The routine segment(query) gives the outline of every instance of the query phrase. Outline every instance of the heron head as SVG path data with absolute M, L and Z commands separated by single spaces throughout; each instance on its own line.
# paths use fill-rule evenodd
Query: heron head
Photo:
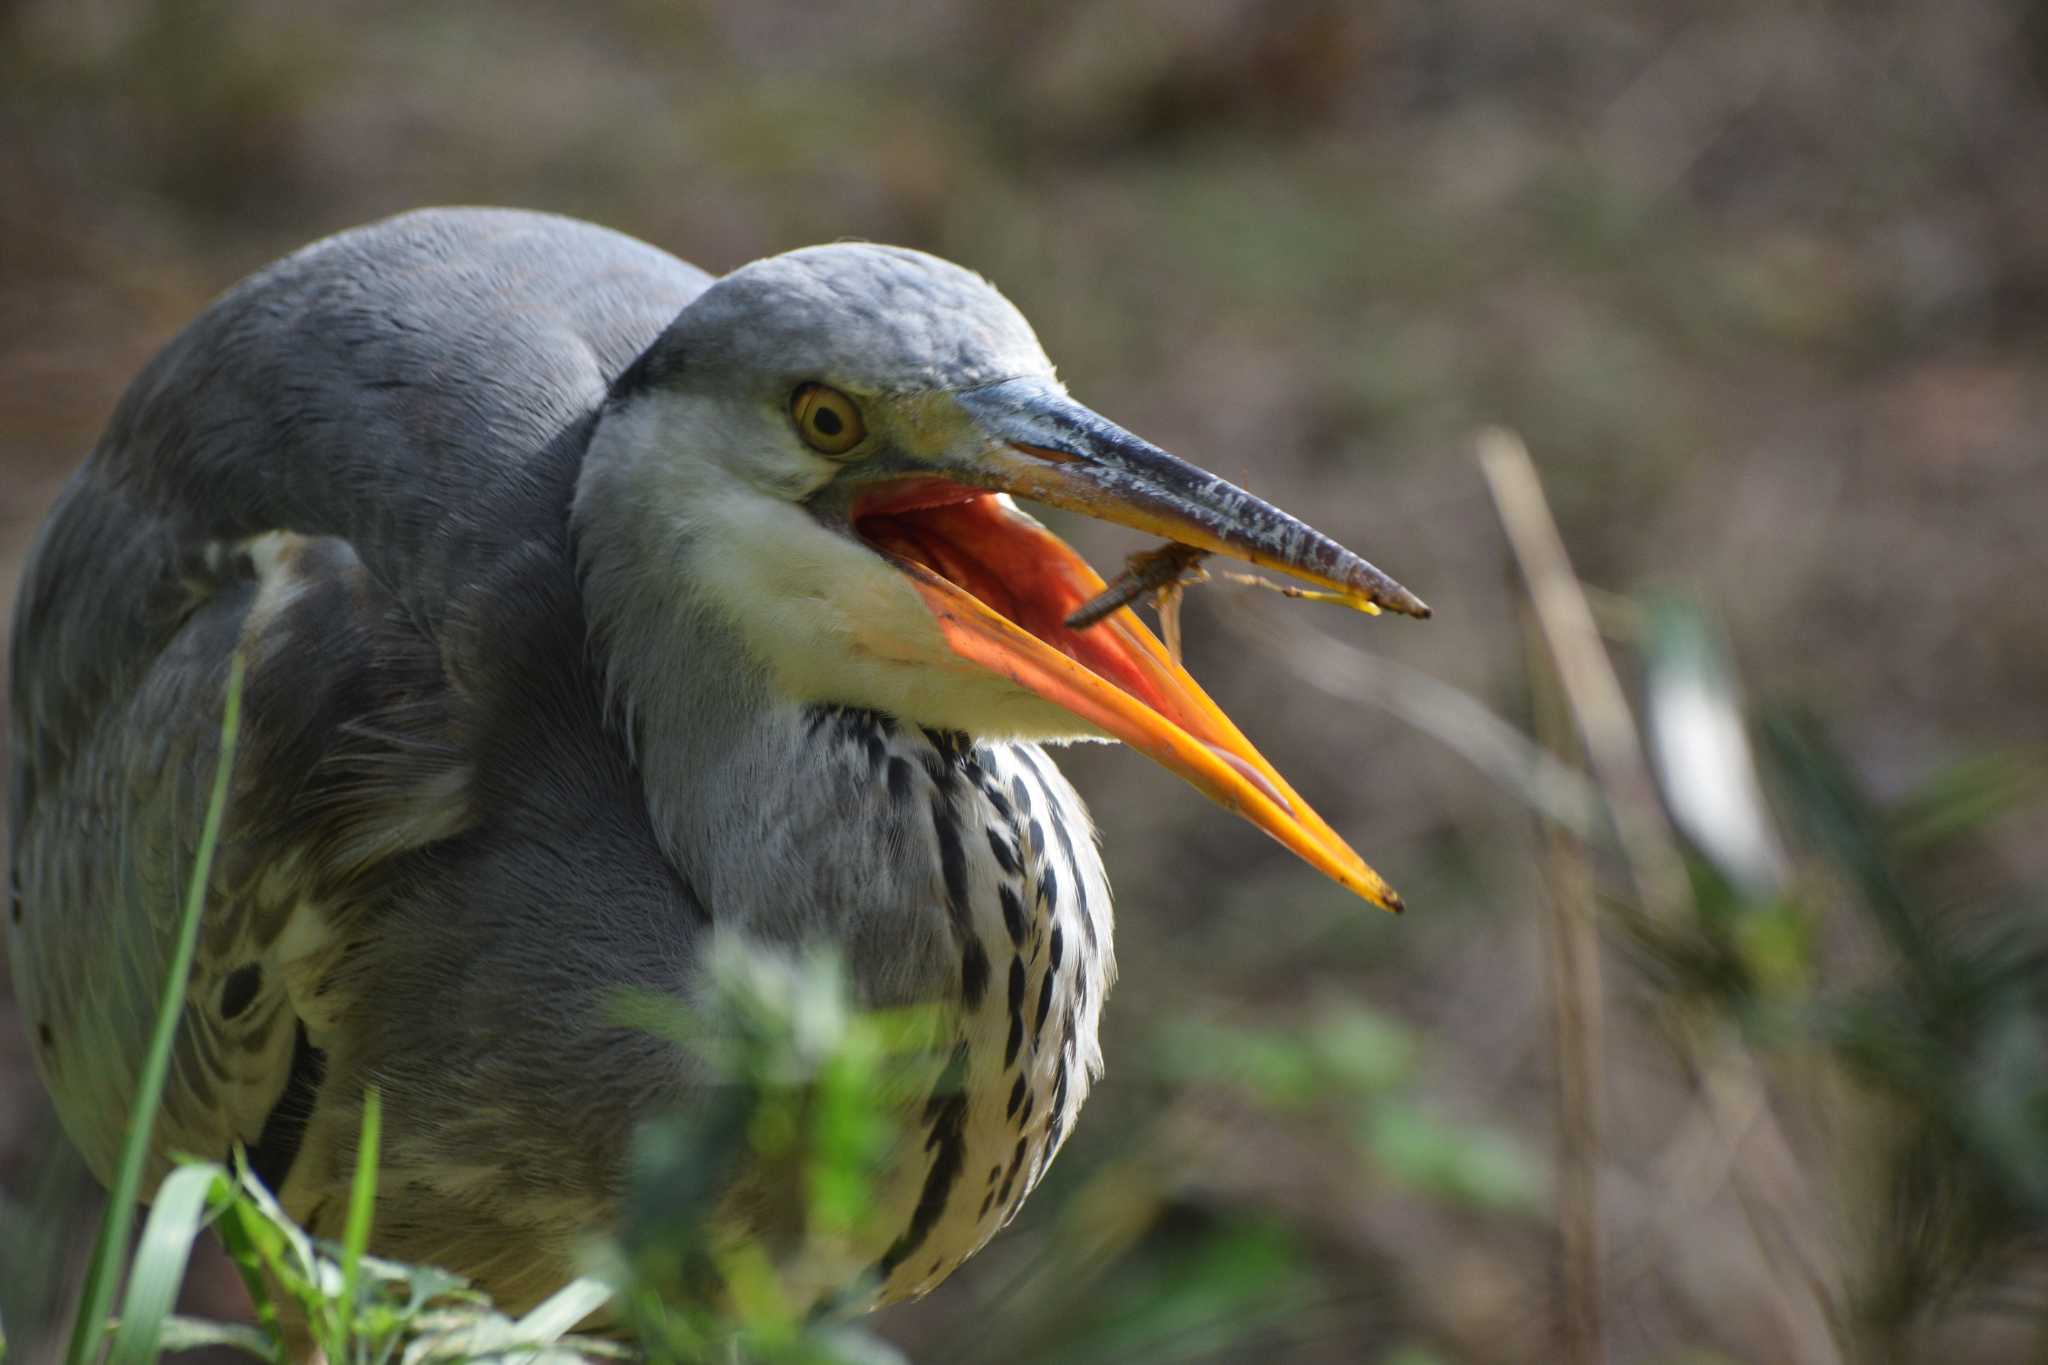
M 1289 573 L 1361 607 L 1426 616 L 1423 604 L 1364 560 L 1278 509 L 1128 433 L 1067 396 L 1025 318 L 980 276 L 918 251 L 842 243 L 790 252 L 733 271 L 692 302 L 615 388 L 593 458 L 633 472 L 620 486 L 674 534 L 675 591 L 724 619 L 777 689 L 797 699 L 863 706 L 988 738 L 1120 740 L 1144 752 L 1368 900 L 1397 909 L 1399 898 L 1287 784 L 1128 607 L 1080 629 L 1066 619 L 1106 585 L 1078 554 L 1012 502 L 1013 494 Z M 594 497 L 588 471 L 578 517 Z

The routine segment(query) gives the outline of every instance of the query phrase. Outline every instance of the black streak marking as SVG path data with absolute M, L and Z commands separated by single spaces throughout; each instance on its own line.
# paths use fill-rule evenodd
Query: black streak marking
M 281 1189 L 300 1150 L 306 1128 L 314 1110 L 325 1069 L 325 1052 L 311 1046 L 303 1021 L 296 1026 L 290 1071 L 283 1091 L 267 1117 L 256 1145 L 249 1152 L 250 1169 L 274 1192 Z
M 230 973 L 222 985 L 219 1009 L 222 1020 L 233 1020 L 242 1014 L 254 1000 L 260 988 L 262 976 L 260 964 L 248 963 Z
M 954 732 L 923 729 L 922 732 L 931 746 L 931 750 L 919 752 L 918 757 L 941 790 L 949 794 L 958 780 L 958 766 L 966 751 L 966 745 L 963 737 Z
M 1064 813 L 1057 794 L 1055 786 L 1038 760 L 1043 755 L 1028 748 L 1020 748 L 1017 755 L 1037 780 L 1046 802 L 1047 814 L 1057 824 Z
M 963 765 L 970 757 L 970 745 L 966 737 L 957 731 L 927 729 L 922 731 L 950 773 Z
M 990 974 L 990 965 L 986 952 L 977 938 L 970 936 L 963 950 L 962 971 L 962 989 L 963 1001 L 969 1010 L 978 1009 L 985 996 Z
M 1023 1102 L 1026 1092 L 1026 1081 L 1021 1073 L 1014 1082 L 1006 1107 L 1006 1118 L 1014 1118 Z
M 1004 884 L 998 888 L 1006 929 L 1013 943 L 1021 948 L 1024 944 L 1028 926 L 1022 898 L 1012 886 Z
M 1062 1138 L 1063 1117 L 1055 1112 L 1048 1127 L 1045 1144 L 1033 1179 L 1033 1183 L 1042 1178 L 1056 1154 Z
M 1065 822 L 1055 822 L 1055 834 L 1064 855 L 1070 864 L 1076 863 L 1072 840 L 1067 831 Z
M 1042 868 L 1038 886 L 1038 895 L 1049 910 L 1058 904 L 1058 882 L 1053 862 L 1047 860 Z
M 913 772 L 909 762 L 900 756 L 893 756 L 889 759 L 888 770 L 888 786 L 892 798 L 899 802 L 905 802 L 910 798 Z
M 1060 1144 L 1066 1115 L 1065 1106 L 1068 1073 L 1065 1059 L 1062 1055 L 1057 1071 L 1049 1112 L 1050 1117 L 1045 1144 L 1040 1153 L 1032 1183 L 1042 1178 L 1056 1154 Z
M 998 830 L 992 826 L 987 829 L 987 836 L 991 851 L 1003 873 L 1009 876 L 1017 875 L 1019 868 L 1015 854 L 1009 846 L 1008 842 Z
M 1063 954 L 1063 932 L 1060 926 L 1055 925 L 1051 935 L 1049 955 L 1049 971 L 1057 971 L 1061 965 Z
M 1015 1179 L 1021 1167 L 1026 1154 L 1027 1144 L 1026 1139 L 1020 1137 L 1015 1146 L 1012 1159 L 1006 1171 L 998 1196 L 998 1202 L 1008 1205 Z
M 1023 1002 L 1026 985 L 1025 967 L 1021 957 L 1013 956 L 1009 977 L 1008 990 L 1010 1029 L 1004 1064 L 1006 1068 L 1014 1063 L 1021 1045 L 1023 1033 Z
M 1049 969 L 1043 976 L 1037 1004 L 1035 1018 L 1032 1028 L 1034 1039 L 1041 1036 L 1049 1012 L 1054 984 L 1054 974 Z
M 938 798 L 931 803 L 931 814 L 939 848 L 943 878 L 950 911 L 957 927 L 968 924 L 968 882 L 966 861 L 957 826 L 949 804 Z
M 978 1009 L 984 997 L 990 973 L 988 958 L 971 922 L 967 862 L 958 827 L 948 803 L 936 797 L 932 803 L 932 817 L 939 847 L 941 865 L 950 915 L 961 946 L 963 1003 L 970 1010 Z
M 1097 947 L 1097 932 L 1089 902 L 1085 879 L 1077 876 L 1075 880 L 1079 915 L 1088 945 L 1091 950 Z M 1068 834 L 1065 822 L 1056 822 L 1054 828 L 1057 839 L 1070 867 L 1078 867 L 1071 838 Z
M 1029 823 L 1029 840 L 1034 857 L 1043 857 L 1045 846 L 1044 832 L 1040 822 L 1034 818 Z
M 1012 778 L 1012 792 L 1015 799 L 1018 812 L 1028 815 L 1031 809 L 1031 803 L 1028 788 L 1022 776 L 1018 775 Z
M 877 1263 L 876 1276 L 884 1282 L 928 1237 L 942 1215 L 950 1193 L 962 1170 L 967 1103 L 964 1087 L 968 1054 L 964 1043 L 957 1046 L 925 1109 L 925 1118 L 932 1128 L 925 1147 L 934 1157 L 909 1226 Z

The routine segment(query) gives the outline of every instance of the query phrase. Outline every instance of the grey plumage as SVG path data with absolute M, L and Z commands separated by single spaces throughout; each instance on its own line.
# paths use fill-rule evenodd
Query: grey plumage
M 731 856 L 672 856 L 655 833 L 615 679 L 612 705 L 579 590 L 569 511 L 606 388 L 710 282 L 703 273 L 610 231 L 532 213 L 450 211 L 413 214 L 316 245 L 251 279 L 217 303 L 143 372 L 43 530 L 13 625 L 12 953 L 20 997 L 65 1125 L 103 1176 L 116 1153 L 204 803 L 227 659 L 237 644 L 250 656 L 247 714 L 235 796 L 149 1180 L 176 1150 L 223 1155 L 234 1140 L 258 1146 L 289 1079 L 297 1019 L 325 1069 L 285 1186 L 288 1208 L 331 1231 L 363 1084 L 383 1086 L 389 1116 L 380 1245 L 395 1254 L 448 1260 L 519 1302 L 561 1279 L 573 1236 L 607 1221 L 620 1191 L 622 1143 L 634 1119 L 689 1099 L 693 1065 L 664 1044 L 604 1022 L 605 993 L 622 984 L 685 992 L 715 918 L 775 942 L 839 936 L 873 1004 L 929 997 L 958 978 L 961 954 L 938 887 L 933 805 L 983 800 L 920 731 L 892 726 L 880 757 L 830 724 L 708 675 L 742 666 L 715 628 L 639 643 L 662 682 L 716 697 L 725 726 L 692 752 L 638 753 L 692 810 L 678 821 L 729 835 Z M 982 753 L 980 762 L 1080 811 L 1052 768 Z M 1106 890 L 1092 911 L 1105 948 L 1072 1065 L 1085 1071 L 1108 958 Z M 224 1018 L 223 988 L 248 963 L 260 967 L 255 996 Z M 1057 874 L 1101 884 L 1085 837 Z M 1020 840 L 984 807 L 969 834 L 988 865 L 987 829 Z M 918 799 L 885 801 L 891 769 Z

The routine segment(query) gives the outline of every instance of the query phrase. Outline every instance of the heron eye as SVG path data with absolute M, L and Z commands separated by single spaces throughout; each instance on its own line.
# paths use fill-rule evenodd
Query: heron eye
M 829 456 L 843 455 L 861 442 L 866 434 L 861 412 L 853 400 L 840 391 L 818 383 L 806 383 L 798 388 L 792 396 L 792 417 L 801 436 L 815 450 Z

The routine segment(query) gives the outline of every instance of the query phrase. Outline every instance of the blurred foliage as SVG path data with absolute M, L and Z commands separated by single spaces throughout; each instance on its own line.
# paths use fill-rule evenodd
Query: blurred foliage
M 799 963 L 726 941 L 708 965 L 706 1002 L 692 1010 L 664 997 L 624 998 L 621 1018 L 671 1038 L 709 1068 L 701 1104 L 645 1127 L 635 1138 L 632 1184 L 617 1248 L 603 1257 L 632 1334 L 656 1361 L 722 1361 L 733 1351 L 766 1362 L 861 1362 L 894 1358 L 878 1341 L 784 1298 L 775 1276 L 774 1248 L 803 1242 L 820 1251 L 870 1243 L 876 1236 L 873 1188 L 903 1134 L 898 1122 L 947 1082 L 932 1012 L 860 1013 L 836 958 L 822 953 Z M 796 1193 L 793 1225 L 764 1229 L 734 1224 L 728 1200 L 742 1175 L 752 1189 Z M 868 1287 L 855 1282 L 844 1291 L 852 1301 Z
M 1876 1325 L 1887 1327 L 1936 1309 L 1986 1269 L 2011 1271 L 2015 1259 L 2048 1246 L 2048 887 L 2000 888 L 1995 897 L 1945 897 L 1937 879 L 1942 862 L 1967 855 L 1974 834 L 2040 781 L 2018 777 L 2013 763 L 1973 763 L 1939 774 L 1888 809 L 1872 802 L 1812 715 L 1775 716 L 1765 731 L 1784 778 L 1787 814 L 1806 826 L 1839 875 L 1847 909 L 1863 918 L 1889 955 L 1874 981 L 1817 1009 L 1818 1030 L 1861 1082 L 1881 1093 L 1890 1108 L 1878 1195 L 1884 1210 L 1866 1292 Z
M 1366 1008 L 1347 1004 L 1332 1006 L 1298 1029 L 1229 1027 L 1195 1017 L 1171 1021 L 1159 1048 L 1161 1078 L 1182 1084 L 1210 1082 L 1241 1088 L 1262 1106 L 1283 1111 L 1312 1108 L 1333 1114 L 1350 1129 L 1371 1169 L 1417 1192 L 1481 1208 L 1529 1210 L 1539 1206 L 1544 1184 L 1528 1156 L 1511 1139 L 1490 1129 L 1453 1123 L 1432 1116 L 1414 1095 L 1413 1072 L 1417 1043 L 1408 1029 Z

